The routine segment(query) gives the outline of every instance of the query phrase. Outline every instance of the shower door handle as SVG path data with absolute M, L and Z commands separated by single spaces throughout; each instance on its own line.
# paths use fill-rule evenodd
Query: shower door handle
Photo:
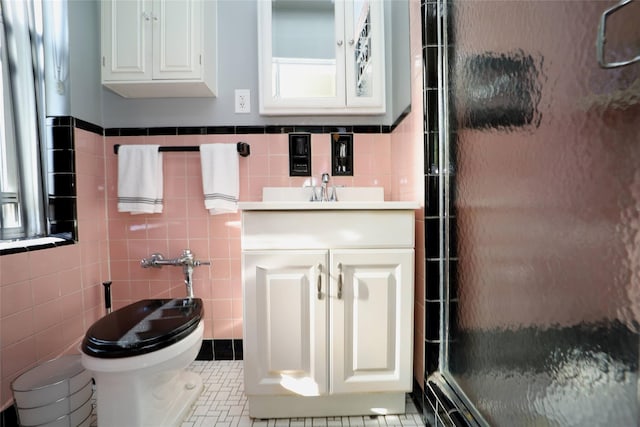
M 608 16 L 632 2 L 634 0 L 621 0 L 618 4 L 607 9 L 601 16 L 598 30 L 596 48 L 597 59 L 599 64 L 602 68 L 613 68 L 622 67 L 640 61 L 640 54 L 630 60 L 614 62 L 606 62 L 604 56 L 605 56 L 604 51 L 606 40 L 606 21 Z

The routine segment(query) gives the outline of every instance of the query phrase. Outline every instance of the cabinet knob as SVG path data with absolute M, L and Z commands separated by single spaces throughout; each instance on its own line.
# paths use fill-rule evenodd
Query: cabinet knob
M 145 21 L 149 21 L 151 18 L 151 16 L 146 12 L 142 12 L 142 17 L 143 17 Z
M 338 40 L 337 43 L 338 46 L 342 46 L 343 44 L 343 40 Z
M 355 42 L 355 41 L 354 39 L 350 39 L 349 41 L 349 45 L 353 46 Z

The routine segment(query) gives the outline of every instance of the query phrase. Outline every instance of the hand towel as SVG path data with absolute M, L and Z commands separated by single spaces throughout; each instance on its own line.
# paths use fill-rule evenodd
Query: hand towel
M 237 212 L 238 208 L 239 186 L 239 162 L 236 144 L 204 144 L 200 146 L 201 165 L 205 207 L 213 215 Z
M 163 208 L 163 172 L 162 155 L 159 151 L 159 145 L 120 145 L 118 152 L 118 212 L 129 212 L 133 214 L 148 213 L 161 213 Z

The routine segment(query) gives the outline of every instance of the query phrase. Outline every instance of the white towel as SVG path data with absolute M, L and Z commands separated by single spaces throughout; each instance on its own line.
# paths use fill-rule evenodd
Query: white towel
M 118 212 L 129 212 L 133 214 L 148 213 L 161 213 L 163 208 L 163 172 L 162 155 L 159 151 L 159 145 L 120 145 L 118 153 Z
M 239 188 L 239 162 L 236 144 L 204 144 L 200 146 L 201 165 L 205 207 L 213 215 L 237 212 L 238 208 Z

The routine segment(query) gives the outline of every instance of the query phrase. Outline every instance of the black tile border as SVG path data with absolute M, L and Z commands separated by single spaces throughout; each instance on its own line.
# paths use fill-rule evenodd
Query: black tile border
M 392 125 L 271 125 L 243 126 L 226 125 L 215 126 L 137 127 L 122 127 L 106 128 L 69 116 L 51 117 L 47 118 L 47 125 L 52 126 L 69 126 L 74 127 L 107 137 L 120 136 L 152 136 L 175 135 L 204 135 L 227 134 L 285 134 L 298 132 L 311 133 L 358 133 L 371 134 L 380 133 L 384 134 L 393 132 L 410 112 L 411 108 L 407 107 Z
M 72 122 L 74 127 L 87 131 L 101 135 L 102 135 L 103 131 L 103 128 L 97 125 L 84 121 L 80 119 L 70 117 L 71 121 Z
M 234 360 L 233 349 L 233 339 L 214 339 L 213 342 L 214 356 L 214 360 Z
M 414 376 L 412 390 L 409 396 L 413 402 L 418 412 L 421 416 L 423 424 L 425 423 L 424 414 L 424 404 L 425 406 L 424 397 L 424 391 Z
M 213 340 L 203 340 L 201 347 L 197 356 L 196 355 L 196 360 L 201 361 L 205 361 L 214 360 Z
M 234 360 L 243 360 L 243 340 L 239 339 L 234 339 L 233 342 Z
M 202 361 L 235 360 L 243 360 L 243 339 L 205 339 L 195 360 Z
M 438 371 L 440 363 L 440 347 L 446 343 L 442 341 L 441 313 L 445 299 L 441 292 L 440 286 L 442 270 L 447 267 L 447 259 L 441 259 L 440 242 L 445 237 L 443 224 L 446 216 L 441 218 L 440 189 L 447 181 L 439 169 L 441 157 L 439 139 L 438 73 L 442 70 L 438 68 L 439 30 L 438 2 L 443 0 L 428 0 L 421 2 L 422 34 L 423 96 L 424 118 L 424 156 L 425 212 L 425 313 L 424 360 L 419 362 L 424 364 L 425 378 Z M 429 425 L 429 404 L 425 404 L 422 411 Z M 425 393 L 428 389 L 425 380 Z
M 93 127 L 91 130 L 106 137 L 121 136 L 146 136 L 169 135 L 209 135 L 232 134 L 266 134 L 311 133 L 319 134 L 330 133 L 356 133 L 371 134 L 382 133 L 392 133 L 411 111 L 409 106 L 392 125 L 275 125 L 253 126 L 207 126 L 185 127 L 142 127 L 108 128 Z
M 43 249 L 47 249 L 74 244 L 74 242 L 69 235 L 65 234 L 66 235 L 58 235 L 60 236 L 52 235 L 47 237 L 59 237 L 65 239 L 65 240 L 59 242 L 43 244 L 35 245 L 29 245 L 29 239 L 24 240 L 25 244 L 26 245 L 18 247 L 5 249 L 0 249 L 0 256 L 21 253 L 26 252 L 30 252 Z
M 202 135 L 206 134 L 206 128 L 202 127 L 178 127 L 177 130 L 177 134 L 180 135 Z
M 361 133 L 365 134 L 388 133 L 392 132 L 408 114 L 409 110 L 406 110 L 399 118 L 397 122 L 390 126 L 384 125 L 347 125 L 343 126 L 327 125 L 276 125 L 254 126 L 219 126 L 197 127 L 163 127 L 141 128 L 109 128 L 103 129 L 102 134 L 107 137 L 118 136 L 144 136 L 167 135 L 209 135 L 232 134 L 266 134 L 310 133 L 314 134 L 335 133 Z
M 0 427 L 15 427 L 19 425 L 18 423 L 17 412 L 15 407 L 16 406 L 12 405 L 7 408 L 0 413 Z
M 148 135 L 152 136 L 167 135 L 177 135 L 177 128 L 171 127 L 155 127 L 153 128 L 149 128 L 148 131 Z

